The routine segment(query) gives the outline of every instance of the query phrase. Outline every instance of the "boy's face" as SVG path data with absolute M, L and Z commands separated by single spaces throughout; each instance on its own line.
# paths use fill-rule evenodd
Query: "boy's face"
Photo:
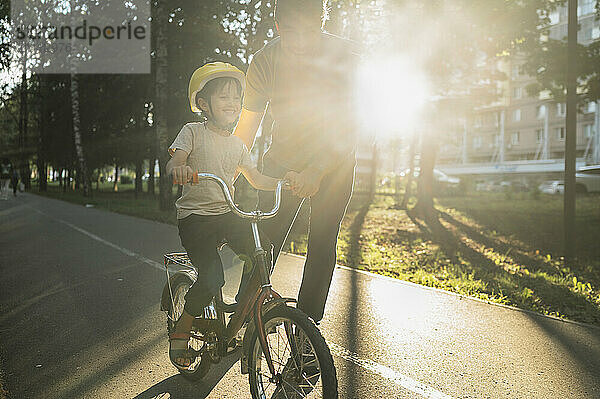
M 295 19 L 290 17 L 282 18 L 277 20 L 277 26 L 279 34 L 281 38 L 281 43 L 282 49 L 286 55 L 294 57 L 303 57 L 309 54 L 312 50 L 316 48 L 319 42 L 321 32 L 320 25 L 321 23 L 319 15 L 314 18 L 299 18 Z
M 236 83 L 230 82 L 224 86 L 221 90 L 213 94 L 211 98 L 211 105 L 212 117 L 217 125 L 221 127 L 230 127 L 235 124 L 239 116 L 241 109 L 241 93 L 239 92 Z

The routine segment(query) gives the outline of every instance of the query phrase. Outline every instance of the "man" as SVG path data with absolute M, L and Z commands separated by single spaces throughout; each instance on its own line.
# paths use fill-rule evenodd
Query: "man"
M 298 173 L 292 182 L 293 194 L 285 192 L 278 216 L 264 223 L 264 231 L 274 244 L 275 261 L 304 198 L 309 198 L 311 210 L 307 255 L 297 306 L 318 323 L 322 318 L 336 259 L 336 247 L 340 224 L 351 196 L 354 179 L 356 128 L 352 118 L 352 82 L 357 61 L 350 42 L 322 32 L 322 23 L 326 18 L 326 0 L 276 0 L 274 15 L 278 36 L 255 54 L 247 72 L 246 89 L 241 117 L 234 133 L 250 148 L 268 104 L 274 121 L 271 146 L 265 155 L 263 174 L 281 179 L 290 170 Z M 271 209 L 272 194 L 260 195 L 261 209 Z

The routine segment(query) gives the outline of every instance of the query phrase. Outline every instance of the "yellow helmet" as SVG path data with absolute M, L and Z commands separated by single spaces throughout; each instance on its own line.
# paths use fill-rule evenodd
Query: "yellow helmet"
M 193 112 L 198 112 L 202 111 L 196 106 L 196 94 L 203 89 L 207 82 L 215 78 L 228 77 L 237 79 L 240 83 L 243 91 L 245 88 L 245 76 L 243 72 L 236 67 L 228 63 L 220 62 L 211 62 L 213 63 L 208 63 L 197 69 L 192 75 L 190 79 L 188 94 L 190 106 Z

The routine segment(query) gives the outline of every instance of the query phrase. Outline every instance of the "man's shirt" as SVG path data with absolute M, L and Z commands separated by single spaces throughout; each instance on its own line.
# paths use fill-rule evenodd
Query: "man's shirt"
M 247 110 L 255 112 L 263 112 L 268 102 L 274 121 L 271 146 L 268 152 L 268 156 L 284 167 L 298 171 L 305 169 L 309 164 L 324 169 L 353 155 L 356 139 L 353 103 L 355 72 L 359 57 L 353 52 L 353 43 L 349 41 L 323 32 L 319 45 L 314 53 L 302 58 L 288 58 L 282 52 L 280 37 L 273 39 L 254 55 L 246 76 L 246 87 L 243 106 Z

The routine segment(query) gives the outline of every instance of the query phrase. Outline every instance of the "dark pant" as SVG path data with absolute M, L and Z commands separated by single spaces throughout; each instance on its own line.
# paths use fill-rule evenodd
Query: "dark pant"
M 255 247 L 250 223 L 229 212 L 223 215 L 207 216 L 193 214 L 178 221 L 180 239 L 198 273 L 198 278 L 186 295 L 185 310 L 188 314 L 195 316 L 201 315 L 204 309 L 225 283 L 222 263 L 218 253 L 217 246 L 226 240 L 228 245 L 244 262 L 244 269 L 238 295 L 242 292 L 253 270 L 253 258 Z
M 336 246 L 340 225 L 350 199 L 353 187 L 355 159 L 352 155 L 338 167 L 323 178 L 319 190 L 310 200 L 310 224 L 308 236 L 308 246 L 302 281 L 298 297 L 298 307 L 317 322 L 322 319 L 325 305 L 336 261 Z M 287 234 L 296 217 L 303 200 L 293 195 L 292 191 L 286 191 L 283 195 L 280 211 L 275 218 L 265 221 L 262 226 L 265 232 L 271 239 L 274 246 L 273 255 L 275 262 L 282 248 Z M 267 157 L 264 162 L 264 174 L 277 178 L 283 178 L 288 171 Z M 259 197 L 261 209 L 265 211 L 270 210 L 273 204 L 273 194 L 268 192 L 260 192 Z

